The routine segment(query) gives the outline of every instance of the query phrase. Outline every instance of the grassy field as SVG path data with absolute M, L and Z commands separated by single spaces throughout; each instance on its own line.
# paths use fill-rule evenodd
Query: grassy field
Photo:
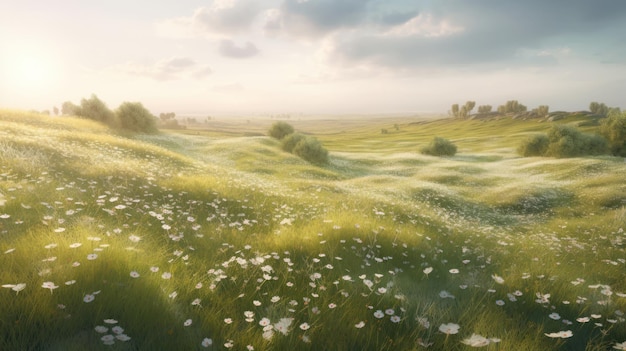
M 316 136 L 330 152 L 330 164 L 321 168 L 280 150 L 280 143 L 260 134 L 274 121 L 259 120 L 207 130 L 165 131 L 158 135 L 122 136 L 90 121 L 0 110 L 0 298 L 0 350 L 421 350 L 464 350 L 479 346 L 489 350 L 626 350 L 626 177 L 625 159 L 606 156 L 564 159 L 519 157 L 514 150 L 527 135 L 548 130 L 550 123 L 504 119 L 488 121 L 429 120 L 414 118 L 290 121 L 297 130 Z M 422 155 L 417 151 L 435 136 L 447 137 L 459 147 L 455 157 L 443 158 Z M 559 123 L 580 123 L 572 117 Z

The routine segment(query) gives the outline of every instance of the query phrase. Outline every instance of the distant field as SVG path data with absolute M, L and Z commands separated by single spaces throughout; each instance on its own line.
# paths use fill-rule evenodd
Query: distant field
M 626 160 L 610 156 L 561 159 L 517 156 L 515 149 L 526 136 L 551 128 L 547 122 L 504 119 L 463 121 L 425 116 L 364 117 L 288 120 L 298 131 L 316 136 L 330 152 L 330 164 L 319 168 L 281 150 L 279 142 L 266 136 L 271 119 L 214 120 L 187 130 L 165 131 L 157 135 L 119 136 L 102 125 L 83 120 L 0 110 L 0 297 L 0 350 L 422 350 L 463 350 L 481 346 L 489 350 L 595 350 L 626 349 L 626 201 Z M 447 159 L 419 154 L 419 149 L 437 135 L 457 144 L 459 153 Z M 570 118 L 557 123 L 579 124 L 582 118 Z

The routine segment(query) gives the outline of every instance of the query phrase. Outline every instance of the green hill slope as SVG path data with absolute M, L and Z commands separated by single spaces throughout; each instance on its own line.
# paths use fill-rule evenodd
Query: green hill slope
M 626 340 L 625 220 L 626 166 L 622 159 L 607 157 L 565 159 L 520 158 L 513 153 L 518 139 L 550 126 L 527 121 L 442 121 L 402 125 L 400 129 L 382 136 L 378 120 L 339 134 L 316 135 L 330 151 L 330 165 L 318 168 L 280 150 L 279 143 L 268 137 L 225 137 L 166 133 L 148 136 L 120 136 L 101 126 L 85 120 L 44 116 L 13 111 L 0 111 L 0 267 L 0 296 L 0 350 L 191 350 L 195 349 L 318 350 L 410 350 L 415 349 L 462 350 L 472 343 L 485 343 L 497 350 L 604 350 Z M 450 159 L 419 155 L 419 147 L 436 135 L 449 138 L 459 145 L 459 153 Z

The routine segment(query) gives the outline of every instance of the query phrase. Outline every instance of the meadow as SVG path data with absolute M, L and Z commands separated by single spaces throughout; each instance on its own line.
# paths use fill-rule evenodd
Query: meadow
M 527 135 L 548 130 L 552 124 L 535 120 L 467 120 L 406 118 L 290 121 L 297 130 L 314 135 L 330 152 L 328 164 L 320 168 L 281 150 L 279 141 L 262 135 L 273 121 L 221 122 L 220 128 L 166 131 L 153 135 L 120 135 L 95 122 L 69 117 L 55 117 L 0 109 L 0 345 L 0 350 L 463 350 L 626 350 L 626 161 L 622 158 L 605 156 L 576 158 L 519 157 L 514 150 Z M 423 155 L 418 150 L 435 136 L 447 137 L 459 147 L 456 156 L 443 158 Z M 579 124 L 584 120 L 570 117 L 557 123 Z

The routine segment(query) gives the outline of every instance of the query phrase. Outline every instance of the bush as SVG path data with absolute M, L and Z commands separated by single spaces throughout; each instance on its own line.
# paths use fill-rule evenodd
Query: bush
M 424 154 L 436 156 L 453 156 L 456 154 L 457 148 L 453 143 L 446 139 L 439 137 L 435 137 L 428 146 L 422 148 L 421 153 Z
M 302 134 L 298 133 L 292 133 L 285 137 L 282 141 L 282 149 L 287 152 L 293 152 L 293 150 L 298 143 L 302 140 L 306 138 L 306 136 Z
M 105 103 L 98 98 L 94 93 L 90 99 L 82 99 L 79 107 L 74 111 L 76 115 L 82 117 L 90 119 L 101 122 L 112 127 L 117 126 L 117 122 L 114 113 L 107 107 Z
M 549 131 L 548 136 L 550 144 L 547 151 L 546 155 L 560 158 L 569 157 L 576 157 L 586 155 L 599 155 L 608 152 L 608 144 L 606 140 L 600 136 L 580 132 L 577 128 L 567 125 L 556 125 Z
M 618 156 L 626 157 L 626 112 L 619 113 L 616 111 L 612 111 L 607 118 L 603 120 L 600 129 L 600 133 L 608 140 L 610 151 L 613 155 Z
M 545 134 L 538 134 L 529 137 L 522 142 L 517 151 L 522 156 L 526 157 L 537 156 L 541 156 L 545 155 L 548 149 L 549 145 L 549 137 Z
M 281 140 L 287 136 L 288 135 L 294 133 L 294 128 L 289 124 L 285 122 L 280 121 L 274 123 L 269 130 L 269 135 L 279 140 Z
M 116 115 L 121 129 L 134 132 L 147 133 L 155 133 L 157 130 L 157 122 L 156 117 L 151 114 L 140 102 L 123 102 L 116 111 Z
M 293 149 L 293 154 L 298 156 L 309 162 L 316 164 L 324 164 L 328 162 L 328 152 L 321 144 L 318 140 L 312 137 L 304 137 L 297 143 Z

